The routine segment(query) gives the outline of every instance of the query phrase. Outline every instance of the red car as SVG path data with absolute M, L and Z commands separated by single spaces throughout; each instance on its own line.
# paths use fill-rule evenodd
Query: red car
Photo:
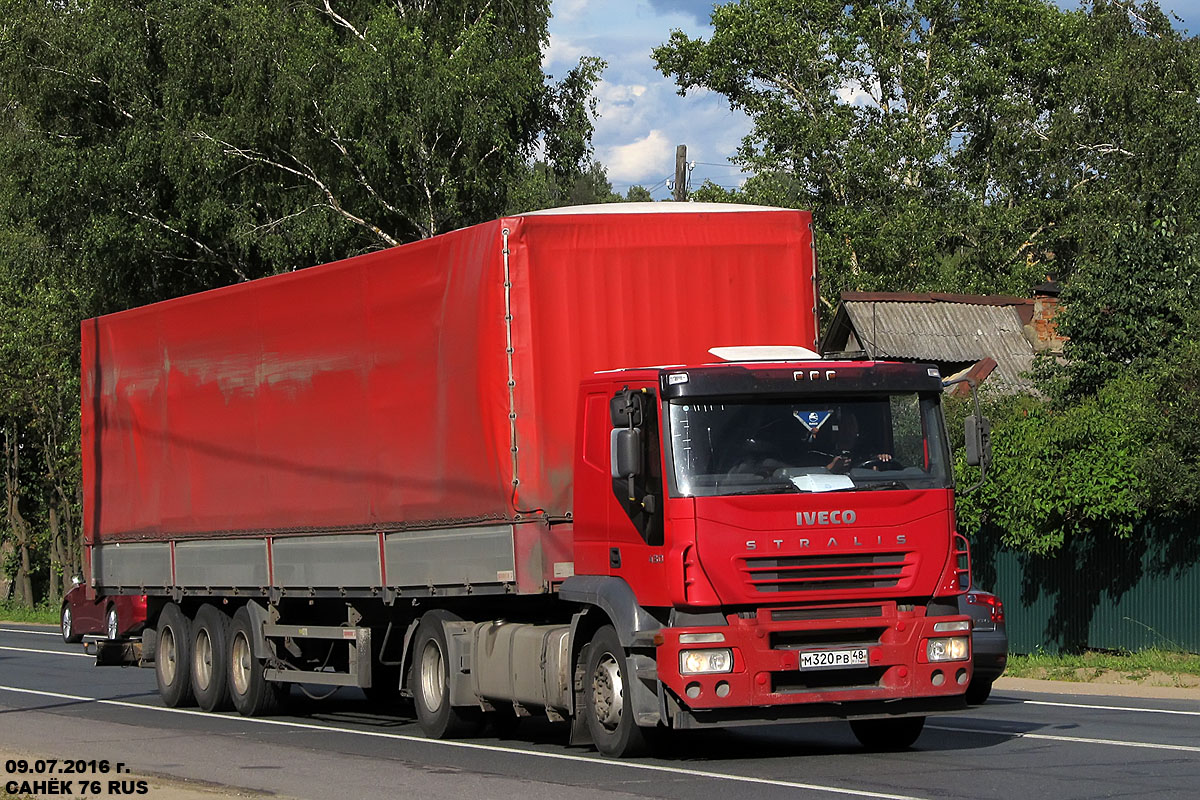
M 74 587 L 65 595 L 60 614 L 61 633 L 65 642 L 74 643 L 81 641 L 84 635 L 100 634 L 111 640 L 123 638 L 140 631 L 146 624 L 147 600 L 146 595 L 130 596 L 123 595 L 107 597 L 99 596 L 93 601 L 86 598 L 86 587 L 77 579 Z

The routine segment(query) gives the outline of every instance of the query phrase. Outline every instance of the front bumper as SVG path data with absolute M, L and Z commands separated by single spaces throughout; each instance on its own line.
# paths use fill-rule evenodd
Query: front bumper
M 755 613 L 730 613 L 725 627 L 669 628 L 662 630 L 663 642 L 656 651 L 657 673 L 678 711 L 687 711 L 694 719 L 730 720 L 739 717 L 738 709 L 750 709 L 748 716 L 763 722 L 771 717 L 829 719 L 922 713 L 963 708 L 963 694 L 973 674 L 969 651 L 965 660 L 929 663 L 925 657 L 927 639 L 970 634 L 934 632 L 934 622 L 968 620 L 964 617 L 925 617 L 925 609 L 888 602 L 866 605 L 760 609 Z M 707 647 L 729 648 L 734 655 L 731 673 L 686 675 L 680 673 L 680 651 Z M 842 651 L 864 648 L 868 651 L 866 665 L 820 669 L 800 669 L 803 651 Z M 724 642 L 704 645 L 679 643 L 680 634 L 722 634 Z

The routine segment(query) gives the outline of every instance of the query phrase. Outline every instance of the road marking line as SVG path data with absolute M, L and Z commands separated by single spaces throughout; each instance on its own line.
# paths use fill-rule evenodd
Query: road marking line
M 16 629 L 0 628 L 0 633 L 8 633 L 27 634 L 49 636 L 61 637 L 61 633 L 54 630 L 49 631 L 22 629 Z
M 1194 746 L 1141 742 L 1055 735 L 961 727 L 926 725 L 927 729 L 945 731 L 1041 740 L 1119 746 L 1127 747 L 1200 753 L 1200 746 Z
M 524 755 L 561 761 L 586 763 L 594 765 L 646 772 L 671 774 L 694 778 L 705 778 L 749 784 L 808 790 L 833 794 L 884 800 L 926 800 L 915 796 L 850 789 L 824 785 L 753 777 L 659 765 L 622 761 L 560 753 L 553 753 L 450 740 L 433 740 L 418 736 L 375 731 L 365 731 L 317 724 L 258 718 L 249 718 L 233 715 L 147 705 L 133 702 L 103 699 L 0 685 L 0 691 L 58 699 L 202 717 L 215 720 L 222 719 L 230 721 L 317 731 L 341 733 L 468 750 Z
M 1133 712 L 1200 716 L 1200 711 L 1177 710 L 1135 707 L 1124 707 L 1088 704 L 1045 701 L 1023 700 L 1023 704 L 1049 706 L 1053 707 L 1076 708 L 1095 710 L 1103 710 Z
M 28 653 L 41 654 L 48 654 L 64 656 L 95 658 L 95 656 L 82 652 L 77 652 L 57 650 L 51 650 L 5 646 L 0 646 L 0 650 Z

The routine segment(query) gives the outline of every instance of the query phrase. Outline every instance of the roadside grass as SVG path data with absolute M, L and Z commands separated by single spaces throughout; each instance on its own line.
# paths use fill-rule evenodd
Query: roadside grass
M 0 620 L 8 622 L 25 623 L 40 623 L 57 625 L 59 621 L 59 607 L 56 605 L 52 607 L 45 602 L 34 608 L 28 608 L 6 601 L 0 603 Z
M 1187 675 L 1200 676 L 1200 655 L 1185 652 L 1156 649 L 1136 651 L 1088 651 L 1078 654 L 1057 654 L 1037 653 L 1025 655 L 1010 655 L 1005 672 L 1006 677 L 1031 678 L 1079 682 L 1090 682 L 1115 673 L 1130 681 L 1142 681 L 1153 675 Z

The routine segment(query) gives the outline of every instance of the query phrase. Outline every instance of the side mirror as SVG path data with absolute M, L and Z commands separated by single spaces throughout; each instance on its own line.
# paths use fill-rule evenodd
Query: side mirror
M 631 390 L 626 387 L 617 393 L 610 401 L 610 410 L 611 422 L 614 428 L 640 427 L 644 424 L 647 402 L 647 396 L 639 391 Z
M 641 474 L 641 430 L 636 428 L 616 428 L 611 431 L 610 440 L 610 457 L 611 474 L 614 479 L 631 479 Z
M 965 421 L 965 437 L 966 461 L 969 466 L 982 466 L 986 469 L 991 463 L 990 421 L 985 417 L 973 415 L 967 417 Z

